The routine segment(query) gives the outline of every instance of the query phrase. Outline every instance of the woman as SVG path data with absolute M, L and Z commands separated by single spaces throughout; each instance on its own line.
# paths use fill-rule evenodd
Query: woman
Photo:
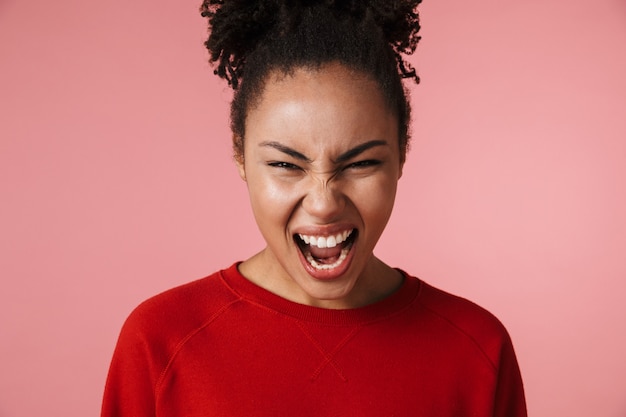
M 139 306 L 124 325 L 111 366 L 103 404 L 102 416 L 503 416 L 526 416 L 522 384 L 510 338 L 498 320 L 476 305 L 443 292 L 377 259 L 372 252 L 390 216 L 408 145 L 409 104 L 400 78 L 418 79 L 399 54 L 415 50 L 419 25 L 415 8 L 420 1 L 205 1 L 201 9 L 212 29 L 206 44 L 219 74 L 235 89 L 231 112 L 235 161 L 242 179 L 246 181 L 255 217 L 267 246 L 247 260 L 208 277 L 158 295 Z

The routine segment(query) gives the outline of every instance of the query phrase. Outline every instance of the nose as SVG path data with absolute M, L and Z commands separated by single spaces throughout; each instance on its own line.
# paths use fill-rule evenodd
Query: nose
M 344 210 L 346 205 L 346 198 L 341 189 L 341 186 L 333 181 L 317 179 L 312 179 L 304 197 L 302 201 L 302 207 L 311 217 L 322 223 L 327 223 L 337 219 Z

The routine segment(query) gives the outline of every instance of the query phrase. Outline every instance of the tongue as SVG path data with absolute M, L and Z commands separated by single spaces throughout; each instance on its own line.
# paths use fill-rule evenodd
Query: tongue
M 309 246 L 309 250 L 312 256 L 318 261 L 324 263 L 332 263 L 336 261 L 340 255 L 343 247 L 343 245 L 338 245 L 332 248 L 319 248 L 315 246 Z

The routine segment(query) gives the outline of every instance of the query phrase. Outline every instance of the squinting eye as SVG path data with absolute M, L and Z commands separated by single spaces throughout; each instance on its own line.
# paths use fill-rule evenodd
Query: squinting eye
M 378 165 L 382 162 L 378 160 L 364 160 L 362 161 L 355 162 L 353 163 L 348 165 L 347 168 L 365 168 L 373 166 Z
M 267 165 L 272 167 L 290 170 L 298 170 L 301 168 L 296 165 L 290 163 L 278 161 L 279 162 L 269 162 Z

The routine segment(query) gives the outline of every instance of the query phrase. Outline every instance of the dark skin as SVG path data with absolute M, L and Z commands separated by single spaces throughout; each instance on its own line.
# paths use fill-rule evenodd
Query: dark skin
M 269 75 L 261 100 L 247 114 L 244 155 L 237 164 L 241 176 L 247 183 L 254 215 L 267 244 L 266 248 L 240 265 L 242 274 L 258 285 L 286 299 L 303 304 L 334 309 L 354 308 L 370 304 L 391 294 L 402 283 L 402 275 L 373 256 L 373 250 L 387 223 L 393 207 L 397 185 L 402 169 L 398 140 L 397 119 L 389 109 L 376 82 L 339 64 L 327 64 L 318 69 L 298 69 L 288 76 Z M 310 237 L 315 244 L 306 244 L 301 236 Z

